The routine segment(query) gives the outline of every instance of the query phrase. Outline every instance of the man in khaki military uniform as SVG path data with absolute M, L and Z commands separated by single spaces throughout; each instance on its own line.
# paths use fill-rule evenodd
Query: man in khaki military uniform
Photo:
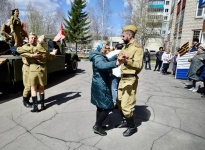
M 6 41 L 7 42 L 12 39 L 10 38 L 13 37 L 9 34 L 11 33 L 10 24 L 10 20 L 7 20 L 7 23 L 3 25 L 2 24 L 1 30 L 1 34 L 2 40 Z
M 29 52 L 32 52 L 36 46 L 37 42 L 37 36 L 35 34 L 31 33 L 29 37 L 29 44 L 26 44 L 21 47 L 18 47 L 17 50 L 18 53 L 21 54 L 27 52 L 29 53 L 31 54 L 27 56 L 27 59 L 26 57 L 22 57 L 23 64 L 22 68 L 23 80 L 24 87 L 23 96 L 23 103 L 25 107 L 30 108 L 32 107 L 32 105 L 29 101 L 31 95 L 31 91 L 30 86 L 28 82 L 29 71 L 29 67 L 32 59 L 42 58 L 41 54 L 36 53 L 34 54 L 33 54 Z
M 137 31 L 137 28 L 133 25 L 128 25 L 123 27 L 122 38 L 122 39 L 126 45 L 123 48 L 120 54 L 118 55 L 124 55 L 126 58 L 124 62 L 125 63 L 121 65 L 121 79 L 118 88 L 118 102 L 117 100 L 118 107 L 121 111 L 122 109 L 122 114 L 125 118 L 127 122 L 123 121 L 122 122 L 118 127 L 129 127 L 123 132 L 123 136 L 129 136 L 137 132 L 137 129 L 135 125 L 133 115 L 134 107 L 136 103 L 136 93 L 138 82 L 138 77 L 137 75 L 139 74 L 143 67 L 143 52 L 142 48 L 138 45 L 134 38 Z
M 44 102 L 45 92 L 44 87 L 47 83 L 47 72 L 46 61 L 55 59 L 55 56 L 57 52 L 57 49 L 54 49 L 53 52 L 49 53 L 43 46 L 46 41 L 46 39 L 45 35 L 43 35 L 38 38 L 38 43 L 31 53 L 38 53 L 42 54 L 42 58 L 40 59 L 35 59 L 35 61 L 30 63 L 29 74 L 28 80 L 29 84 L 31 87 L 31 94 L 33 102 L 33 110 L 30 111 L 33 112 L 37 112 L 39 111 L 37 101 L 37 90 L 39 90 L 40 101 L 41 105 L 41 110 L 43 110 L 46 108 L 44 104 Z M 27 56 L 28 54 L 29 53 L 24 53 L 20 55 L 23 56 Z

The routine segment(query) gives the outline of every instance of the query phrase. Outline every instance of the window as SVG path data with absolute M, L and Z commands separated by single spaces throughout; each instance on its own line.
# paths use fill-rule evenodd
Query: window
M 194 31 L 193 34 L 193 39 L 196 38 L 198 38 L 199 40 L 200 31 Z
M 162 33 L 165 34 L 166 32 L 164 29 Z
M 169 5 L 169 1 L 166 1 L 166 5 Z
M 165 12 L 168 12 L 169 10 L 170 9 L 165 9 Z
M 202 17 L 204 10 L 203 12 L 203 8 L 198 7 L 198 3 L 197 3 L 196 16 L 197 17 Z
M 164 16 L 164 20 L 167 20 L 169 18 L 166 16 Z

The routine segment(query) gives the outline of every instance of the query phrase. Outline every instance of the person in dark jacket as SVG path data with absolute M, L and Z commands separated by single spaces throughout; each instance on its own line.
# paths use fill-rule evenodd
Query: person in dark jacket
M 174 54 L 173 58 L 173 62 L 172 71 L 173 71 L 172 75 L 175 75 L 177 66 L 177 61 L 178 53 L 177 50 Z
M 159 70 L 160 72 L 160 70 L 162 63 L 163 47 L 160 47 L 158 52 L 156 54 L 156 62 L 155 69 L 152 71 L 156 71 L 156 68 L 158 72 Z M 158 67 L 158 70 L 157 68 Z
M 190 51 L 191 52 L 197 51 L 198 45 L 199 47 L 201 43 L 199 43 L 199 39 L 198 38 L 194 38 L 193 41 L 193 45 Z
M 147 69 L 151 70 L 150 58 L 150 54 L 148 50 L 149 49 L 145 49 L 144 56 L 143 54 L 143 59 L 145 63 L 145 68 L 147 71 Z M 148 64 L 148 69 L 147 67 Z
M 187 76 L 191 81 L 192 79 L 193 83 L 192 88 L 188 89 L 193 92 L 197 92 L 199 87 L 199 82 L 198 82 L 200 78 L 201 73 L 201 69 L 202 69 L 204 65 L 202 61 L 199 58 L 203 59 L 201 58 L 205 59 L 205 51 L 204 47 L 200 46 L 198 46 L 198 49 L 196 54 L 193 58 L 189 58 L 189 60 L 187 61 L 191 62 L 189 70 L 187 74 Z
M 114 68 L 121 64 L 117 59 L 117 55 L 114 56 L 109 59 L 107 58 L 105 54 L 101 53 L 103 52 L 105 48 L 105 44 L 101 41 L 98 45 L 96 50 L 90 52 L 89 59 L 92 63 L 93 72 L 91 90 L 91 103 L 97 107 L 96 116 L 96 122 L 93 128 L 94 133 L 104 136 L 107 135 L 107 134 L 102 127 L 102 122 L 105 120 L 109 113 L 114 107 L 111 90 L 111 85 L 112 77 L 111 79 L 112 73 L 112 68 Z M 127 59 L 122 56 L 121 59 Z M 124 63 L 123 60 L 121 63 Z

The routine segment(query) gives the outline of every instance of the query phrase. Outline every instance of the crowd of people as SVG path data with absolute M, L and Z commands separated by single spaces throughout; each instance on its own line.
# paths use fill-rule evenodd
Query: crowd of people
M 164 50 L 163 47 L 160 47 L 158 52 L 156 54 L 156 58 L 155 56 L 156 62 L 155 67 L 153 71 L 158 71 L 158 72 L 163 74 L 164 75 L 168 74 L 167 73 L 167 71 L 169 67 L 169 65 L 173 57 L 170 51 L 170 49 L 168 49 Z M 144 55 L 143 59 L 145 64 L 145 67 L 146 71 L 147 69 L 151 70 L 151 62 L 150 64 L 151 58 L 150 58 L 151 56 L 148 50 L 149 49 L 145 49 Z M 177 67 L 173 67 L 173 75 L 175 74 L 176 68 Z M 147 67 L 148 64 L 148 69 Z
M 194 38 L 192 47 L 189 50 L 189 54 L 190 52 L 194 55 L 188 59 L 186 60 L 191 63 L 188 71 L 186 75 L 189 80 L 192 81 L 192 87 L 187 90 L 189 90 L 193 92 L 197 92 L 203 82 L 205 86 L 205 48 L 199 43 L 199 39 L 198 38 Z M 169 48 L 165 50 L 164 51 L 163 47 L 160 47 L 158 52 L 156 54 L 156 58 L 155 56 L 156 62 L 155 67 L 153 71 L 157 71 L 163 75 L 165 75 L 168 73 L 167 71 L 171 62 L 172 62 L 172 75 L 174 75 L 176 74 L 177 64 L 178 59 L 180 56 L 179 52 L 177 51 L 175 51 L 172 55 Z M 150 66 L 151 57 L 150 59 L 151 56 L 148 50 L 149 49 L 145 49 L 143 58 L 146 71 L 147 69 L 151 70 L 151 64 Z M 202 97 L 205 97 L 205 89 L 204 87 L 204 92 L 202 93 Z

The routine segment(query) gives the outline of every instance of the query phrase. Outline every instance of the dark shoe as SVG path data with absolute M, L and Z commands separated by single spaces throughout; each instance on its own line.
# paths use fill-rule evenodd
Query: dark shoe
M 30 111 L 32 112 L 39 112 L 37 100 L 37 96 L 33 97 L 32 96 L 33 106 L 33 110 Z
M 93 129 L 94 133 L 98 134 L 102 136 L 106 136 L 107 134 L 104 129 L 100 126 L 95 124 L 93 127 Z
M 40 101 L 41 107 L 41 111 L 46 109 L 44 99 L 44 94 L 39 94 L 40 96 Z
M 205 98 L 205 95 L 202 95 L 201 98 Z
M 121 123 L 122 124 L 117 125 L 116 128 L 123 128 L 128 127 L 127 122 L 126 120 L 122 120 Z
M 152 71 L 156 71 L 156 69 L 155 69 Z
M 23 97 L 23 102 L 24 106 L 28 108 L 32 108 L 32 105 L 29 101 L 29 97 Z
M 136 127 L 132 128 L 128 127 L 130 128 L 128 128 L 123 132 L 123 136 L 126 137 L 130 136 L 137 132 L 137 128 Z

